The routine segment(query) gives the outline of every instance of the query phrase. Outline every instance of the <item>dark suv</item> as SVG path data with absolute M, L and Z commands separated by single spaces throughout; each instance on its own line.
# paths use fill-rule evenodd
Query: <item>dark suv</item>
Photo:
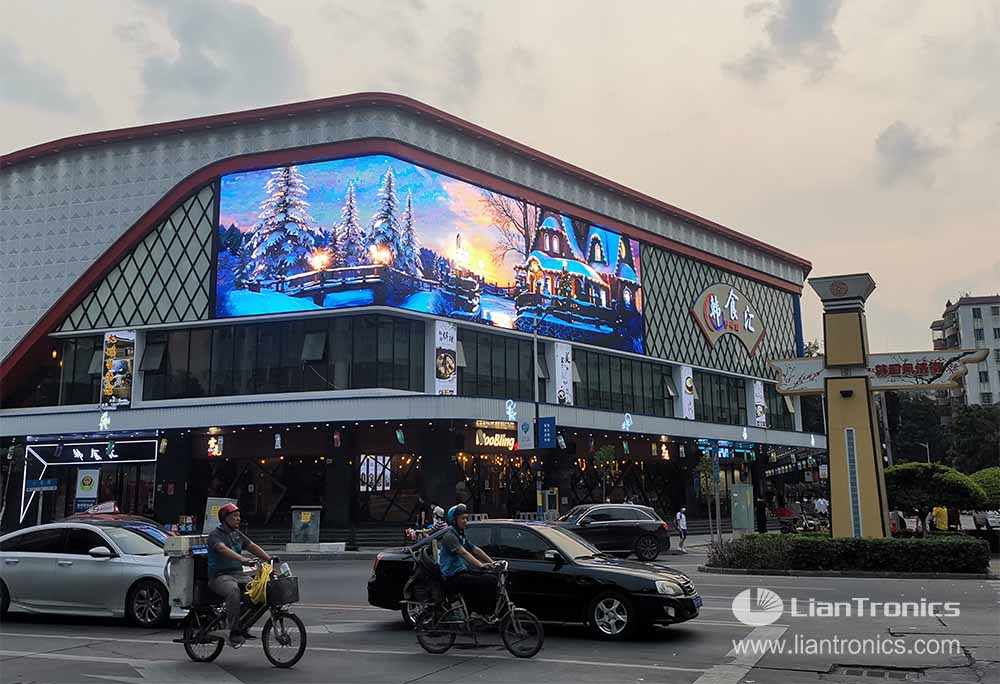
M 605 553 L 626 557 L 632 553 L 641 561 L 654 561 L 662 550 L 670 549 L 670 538 L 669 527 L 651 507 L 629 504 L 588 504 L 576 506 L 558 520 L 558 524 L 584 538 Z

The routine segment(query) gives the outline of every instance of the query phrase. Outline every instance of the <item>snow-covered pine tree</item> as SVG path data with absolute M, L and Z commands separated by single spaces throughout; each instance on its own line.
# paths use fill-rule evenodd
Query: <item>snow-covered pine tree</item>
M 344 251 L 341 239 L 340 231 L 337 225 L 334 225 L 326 232 L 327 240 L 326 250 L 330 255 L 330 266 L 336 268 L 344 265 Z
M 398 200 L 394 175 L 390 165 L 384 174 L 377 194 L 378 200 L 377 208 L 370 225 L 367 235 L 368 259 L 372 261 L 372 251 L 389 250 L 388 263 L 399 268 L 398 258 L 401 250 L 400 237 L 400 224 L 398 215 Z
M 338 238 L 343 265 L 351 267 L 365 264 L 367 259 L 364 231 L 361 225 L 356 203 L 355 187 L 352 180 L 348 186 L 343 207 L 341 213 L 341 220 L 337 228 Z
M 569 298 L 572 294 L 572 279 L 565 264 L 564 265 L 558 279 L 558 296 L 565 298 Z
M 420 245 L 415 232 L 413 208 L 412 203 L 412 193 L 408 190 L 405 206 L 402 217 L 402 228 L 400 240 L 400 258 L 396 260 L 402 270 L 411 275 L 421 277 Z
M 258 279 L 265 279 L 284 276 L 294 269 L 308 268 L 308 256 L 317 246 L 323 244 L 325 236 L 308 212 L 308 202 L 304 199 L 309 188 L 295 165 L 274 169 L 265 187 L 270 196 L 260 204 L 257 222 L 252 229 L 248 245 L 250 249 L 249 261 L 253 276 Z

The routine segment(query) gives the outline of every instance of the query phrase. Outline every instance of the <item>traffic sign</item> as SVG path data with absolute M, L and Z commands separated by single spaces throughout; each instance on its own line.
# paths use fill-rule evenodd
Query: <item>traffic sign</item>
M 58 479 L 42 479 L 40 480 L 27 480 L 25 486 L 25 491 L 29 492 L 40 491 L 38 492 L 49 491 L 56 491 L 58 488 Z

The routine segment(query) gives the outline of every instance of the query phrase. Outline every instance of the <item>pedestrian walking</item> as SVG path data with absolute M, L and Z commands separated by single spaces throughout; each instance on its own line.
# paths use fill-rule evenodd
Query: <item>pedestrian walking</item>
M 688 531 L 686 515 L 686 507 L 681 507 L 675 515 L 675 523 L 680 535 L 680 540 L 679 549 L 683 554 L 688 552 L 685 547 Z

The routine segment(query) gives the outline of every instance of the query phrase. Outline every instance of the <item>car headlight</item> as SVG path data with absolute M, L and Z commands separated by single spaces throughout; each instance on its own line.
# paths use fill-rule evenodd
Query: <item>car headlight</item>
M 657 581 L 656 583 L 657 593 L 672 596 L 678 596 L 683 594 L 681 587 L 676 583 L 668 581 Z

